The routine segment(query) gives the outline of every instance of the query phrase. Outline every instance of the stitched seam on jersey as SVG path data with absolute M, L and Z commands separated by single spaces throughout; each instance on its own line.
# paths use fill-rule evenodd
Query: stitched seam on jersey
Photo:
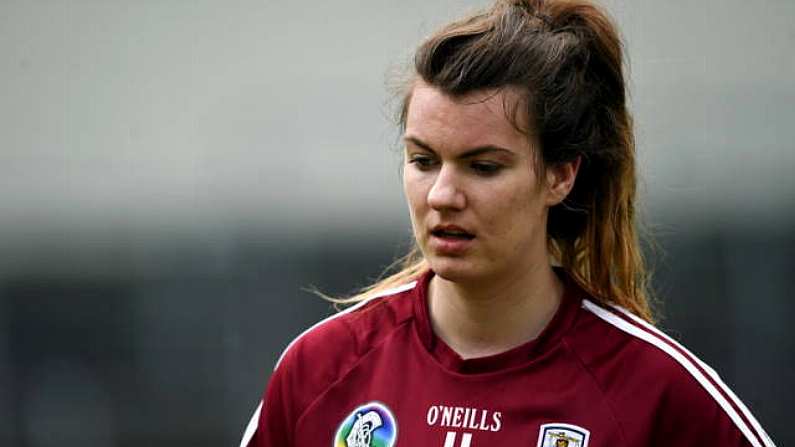
M 293 430 L 299 426 L 303 418 L 329 391 L 346 378 L 353 371 L 372 353 L 376 351 L 399 331 L 412 322 L 413 318 L 409 318 L 394 327 L 394 328 L 388 335 L 384 336 L 382 340 L 360 356 L 354 364 L 334 381 L 325 388 L 314 400 L 309 403 L 296 420 Z
M 648 330 L 634 325 L 612 311 L 597 305 L 589 301 L 584 301 L 582 305 L 596 316 L 620 330 L 636 338 L 641 340 L 662 351 L 675 361 L 698 383 L 726 414 L 740 432 L 753 447 L 760 447 L 764 444 L 774 445 L 768 436 L 767 439 L 761 437 L 748 426 L 743 419 L 735 410 L 730 402 L 724 397 L 706 374 L 698 370 L 694 362 L 687 357 L 698 358 L 683 347 L 688 356 L 683 355 L 658 335 Z M 753 417 L 749 413 L 746 417 Z
M 587 365 L 584 360 L 570 344 L 565 336 L 562 341 L 563 344 L 572 355 L 576 361 L 591 379 L 596 387 L 603 396 L 603 400 L 610 411 L 612 418 L 619 429 L 623 441 L 626 445 L 628 442 L 628 436 L 627 436 L 623 425 L 614 406 L 613 402 L 609 399 L 608 394 L 603 388 L 595 375 Z
M 278 359 L 274 367 L 274 371 L 276 370 L 292 346 L 303 337 L 316 328 L 330 321 L 364 307 L 365 305 L 378 299 L 384 299 L 407 291 L 412 289 L 416 286 L 417 281 L 412 282 L 392 289 L 389 289 L 360 302 L 353 306 L 342 311 L 325 318 L 309 327 L 297 336 L 287 345 Z
M 282 352 L 274 367 L 274 371 L 278 368 L 290 349 L 302 338 L 310 332 L 324 324 L 342 316 L 353 312 L 376 300 L 385 299 L 395 296 L 412 289 L 417 286 L 417 280 L 404 285 L 389 289 L 371 297 L 345 310 L 332 315 L 314 324 L 293 339 Z M 308 409 L 312 407 L 319 397 L 309 403 L 296 420 L 296 424 L 292 426 L 289 434 L 291 440 L 295 440 L 295 430 L 299 422 Z M 323 395 L 330 389 L 329 385 L 319 396 Z M 352 333 L 352 330 L 345 324 L 346 328 Z M 261 405 L 264 406 L 264 400 Z

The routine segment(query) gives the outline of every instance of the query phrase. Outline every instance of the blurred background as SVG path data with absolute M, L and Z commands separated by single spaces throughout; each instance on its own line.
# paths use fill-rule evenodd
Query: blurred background
M 418 41 L 441 24 L 487 1 L 389 0 L 318 2 L 259 1 L 0 1 L 0 446 L 236 445 L 283 347 L 307 326 L 332 312 L 331 307 L 304 289 L 313 285 L 332 295 L 350 292 L 377 276 L 410 242 L 409 221 L 401 193 L 397 136 L 388 84 L 405 65 Z M 614 0 L 604 2 L 620 24 L 628 44 L 641 171 L 643 215 L 660 248 L 650 257 L 656 268 L 655 286 L 664 302 L 661 326 L 716 368 L 781 446 L 795 444 L 790 418 L 795 396 L 795 302 L 795 150 L 795 2 L 788 0 L 711 0 L 676 2 Z

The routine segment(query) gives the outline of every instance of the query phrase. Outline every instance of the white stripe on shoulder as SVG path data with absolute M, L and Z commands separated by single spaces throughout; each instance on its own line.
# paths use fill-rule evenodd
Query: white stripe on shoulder
M 647 342 L 661 350 L 670 356 L 686 369 L 722 408 L 743 434 L 753 447 L 775 447 L 772 441 L 748 410 L 734 394 L 730 392 L 726 393 L 743 413 L 747 420 L 751 422 L 765 444 L 761 445 L 749 427 L 732 406 L 705 375 L 685 356 L 671 345 L 676 346 L 695 360 L 723 390 L 728 390 L 727 386 L 723 383 L 715 372 L 695 356 L 683 347 L 646 322 L 623 309 L 617 308 L 617 311 L 627 314 L 645 329 L 642 329 L 626 321 L 612 312 L 599 306 L 588 300 L 583 300 L 583 307 L 610 324 L 627 333 Z
M 634 321 L 648 330 L 656 334 L 690 355 L 695 361 L 712 379 L 722 389 L 724 393 L 730 397 L 737 407 L 741 409 L 747 419 L 762 439 L 766 441 L 765 446 L 774 446 L 772 440 L 757 420 L 746 406 L 739 398 L 720 378 L 717 372 L 678 342 L 654 326 L 623 308 L 619 306 L 612 306 Z
M 253 415 L 246 428 L 241 442 L 239 447 L 247 447 L 253 436 L 258 426 L 258 422 L 262 406 L 262 402 L 261 400 Z
M 417 281 L 412 281 L 412 282 L 393 288 L 383 291 L 360 302 L 355 305 L 328 317 L 316 323 L 304 331 L 290 342 L 281 354 L 274 367 L 274 371 L 279 366 L 286 354 L 293 345 L 305 335 L 317 327 L 327 322 L 346 314 L 354 311 L 362 307 L 373 300 L 400 293 L 415 287 Z

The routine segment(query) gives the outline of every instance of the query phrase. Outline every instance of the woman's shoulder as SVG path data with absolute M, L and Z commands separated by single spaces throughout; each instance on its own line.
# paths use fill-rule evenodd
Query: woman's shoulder
M 380 341 L 412 316 L 412 302 L 411 297 L 415 286 L 413 282 L 401 286 L 389 289 L 373 295 L 351 306 L 312 325 L 289 343 L 277 361 L 276 370 L 286 363 L 292 369 L 294 364 L 311 364 L 313 368 L 324 365 L 343 365 L 366 353 Z
M 642 426 L 667 438 L 675 436 L 693 440 L 708 435 L 720 445 L 743 445 L 747 441 L 752 445 L 765 446 L 772 445 L 764 431 L 748 409 L 713 369 L 680 343 L 660 329 L 620 307 L 604 305 L 586 299 L 582 301 L 581 317 L 567 343 L 593 378 L 627 432 Z
M 609 381 L 623 382 L 632 376 L 644 381 L 649 377 L 653 377 L 655 381 L 669 385 L 675 383 L 692 383 L 699 384 L 708 391 L 725 386 L 713 369 L 675 339 L 654 325 L 618 306 L 601 304 L 585 298 L 582 302 L 581 316 L 578 320 L 576 329 L 569 338 L 568 344 L 576 350 L 584 365 L 594 369 L 608 369 L 619 377 Z

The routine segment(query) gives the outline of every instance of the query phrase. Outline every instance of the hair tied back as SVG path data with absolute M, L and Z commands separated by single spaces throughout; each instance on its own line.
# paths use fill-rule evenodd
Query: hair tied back
M 513 0 L 509 2 L 509 5 L 524 10 L 530 18 L 534 18 L 539 20 L 548 31 L 553 27 L 553 20 L 551 16 L 543 11 L 543 0 Z

